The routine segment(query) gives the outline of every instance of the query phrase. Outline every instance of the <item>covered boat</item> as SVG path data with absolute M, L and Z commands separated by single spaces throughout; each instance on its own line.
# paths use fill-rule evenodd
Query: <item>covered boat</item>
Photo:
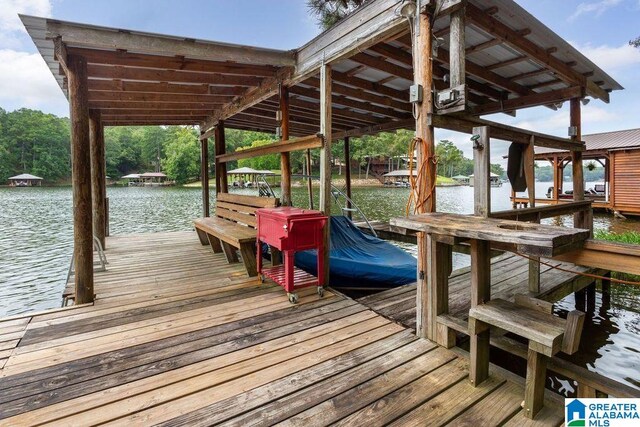
M 415 282 L 417 261 L 414 257 L 401 249 L 379 238 L 365 234 L 361 231 L 345 216 L 331 216 L 330 221 L 331 240 L 330 259 L 330 283 L 332 287 L 367 288 L 389 288 Z M 294 265 L 312 274 L 316 274 L 316 250 L 310 250 L 296 253 Z

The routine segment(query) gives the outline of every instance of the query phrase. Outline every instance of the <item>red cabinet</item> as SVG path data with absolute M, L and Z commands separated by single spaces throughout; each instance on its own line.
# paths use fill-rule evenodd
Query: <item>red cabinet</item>
M 261 278 L 268 277 L 284 288 L 288 295 L 290 302 L 295 303 L 298 298 L 294 290 L 311 286 L 317 286 L 319 295 L 323 294 L 324 274 L 324 261 L 322 254 L 324 249 L 323 240 L 323 231 L 328 218 L 318 211 L 289 207 L 282 207 L 278 208 L 265 208 L 256 210 L 257 226 L 257 267 Z M 294 258 L 295 252 L 316 248 L 318 254 L 317 261 L 318 278 L 294 267 Z M 267 268 L 262 268 L 261 241 L 281 251 L 284 259 L 284 264 Z

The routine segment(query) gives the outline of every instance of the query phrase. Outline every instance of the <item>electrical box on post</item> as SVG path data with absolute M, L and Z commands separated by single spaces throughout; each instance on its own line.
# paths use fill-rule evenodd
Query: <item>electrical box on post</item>
M 410 93 L 410 100 L 409 98 L 410 103 L 421 103 L 423 100 L 423 88 L 422 86 L 418 84 L 413 84 L 415 85 L 411 85 L 409 89 Z

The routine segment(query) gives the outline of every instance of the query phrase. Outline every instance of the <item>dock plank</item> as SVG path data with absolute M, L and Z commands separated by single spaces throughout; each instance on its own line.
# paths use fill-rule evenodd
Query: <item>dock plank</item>
M 243 265 L 228 265 L 224 257 L 201 245 L 193 231 L 110 237 L 107 242 L 108 270 L 95 274 L 96 303 L 23 315 L 0 321 L 0 403 L 0 424 L 15 425 L 211 425 L 336 424 L 381 424 L 407 419 L 423 425 L 426 405 L 435 404 L 449 408 L 433 422 L 471 419 L 506 422 L 527 421 L 519 411 L 498 414 L 483 414 L 484 405 L 516 398 L 506 390 L 522 393 L 521 387 L 499 377 L 491 377 L 483 387 L 469 389 L 466 358 L 417 337 L 411 331 L 361 304 L 329 290 L 320 299 L 313 289 L 300 290 L 300 303 L 291 306 L 282 288 L 245 277 Z M 389 299 L 380 303 L 380 309 L 390 316 L 397 310 L 409 319 L 416 286 L 392 290 Z M 562 415 L 562 408 L 552 407 L 542 412 L 541 425 L 555 425 Z M 457 271 L 456 284 L 463 290 L 465 271 Z M 455 392 L 469 397 L 459 403 Z

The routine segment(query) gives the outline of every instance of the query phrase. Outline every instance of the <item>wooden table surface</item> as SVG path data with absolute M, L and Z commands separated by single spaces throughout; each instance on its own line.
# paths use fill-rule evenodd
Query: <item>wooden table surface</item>
M 428 214 L 415 215 L 404 218 L 394 218 L 390 220 L 390 225 L 423 232 L 437 236 L 450 236 L 465 239 L 473 239 L 512 245 L 516 252 L 536 256 L 551 256 L 580 247 L 590 234 L 589 230 L 521 222 L 517 221 L 488 218 L 478 216 L 447 213 L 426 213 Z

